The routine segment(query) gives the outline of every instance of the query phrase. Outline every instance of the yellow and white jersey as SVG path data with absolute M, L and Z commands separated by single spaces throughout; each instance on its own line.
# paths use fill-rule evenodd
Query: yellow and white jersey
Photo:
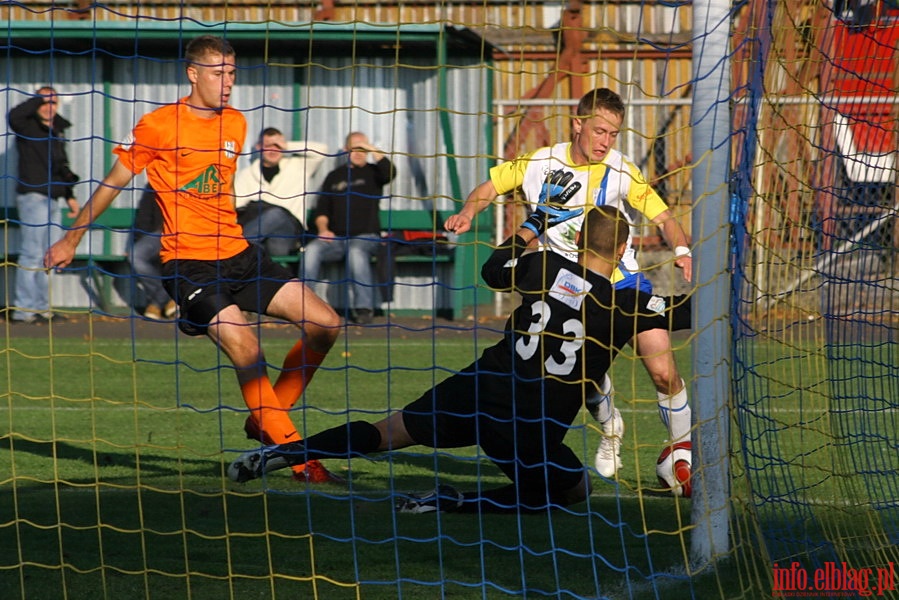
M 576 166 L 570 155 L 571 143 L 561 143 L 528 153 L 490 169 L 490 177 L 498 193 L 506 194 L 520 188 L 532 212 L 537 205 L 551 175 L 560 170 L 573 176 L 566 184 L 566 190 L 575 184 L 579 188 L 565 205 L 567 209 L 604 205 L 614 206 L 623 212 L 631 225 L 635 225 L 640 214 L 651 220 L 669 208 L 647 182 L 637 166 L 623 154 L 613 149 L 602 162 Z M 577 260 L 576 234 L 582 226 L 583 218 L 583 214 L 548 229 L 541 240 L 544 245 L 572 260 Z M 631 272 L 639 271 L 631 238 L 621 263 Z

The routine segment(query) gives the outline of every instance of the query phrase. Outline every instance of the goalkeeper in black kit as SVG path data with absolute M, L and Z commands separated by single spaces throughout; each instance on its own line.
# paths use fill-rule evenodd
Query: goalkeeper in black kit
M 583 502 L 591 493 L 589 473 L 578 456 L 562 442 L 583 404 L 583 398 L 601 381 L 615 356 L 638 331 L 659 328 L 675 330 L 690 328 L 690 300 L 684 296 L 665 298 L 631 289 L 615 290 L 609 278 L 622 256 L 628 237 L 628 222 L 616 207 L 601 206 L 588 209 L 578 240 L 579 259 L 575 263 L 556 253 L 526 250 L 543 229 L 582 213 L 542 203 L 514 236 L 503 242 L 483 265 L 482 276 L 492 288 L 521 294 L 521 304 L 507 320 L 503 339 L 485 351 L 476 362 L 433 387 L 405 408 L 378 422 L 355 421 L 315 434 L 300 442 L 266 447 L 242 454 L 229 466 L 228 476 L 239 483 L 257 478 L 266 472 L 315 459 L 356 457 L 418 445 L 435 448 L 479 447 L 512 482 L 502 487 L 463 493 L 444 483 L 431 492 L 401 496 L 396 505 L 398 512 L 537 512 Z

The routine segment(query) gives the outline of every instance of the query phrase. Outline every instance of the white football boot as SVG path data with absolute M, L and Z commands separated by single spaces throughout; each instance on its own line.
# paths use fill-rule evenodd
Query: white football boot
M 602 438 L 595 457 L 595 467 L 599 474 L 606 478 L 613 478 L 621 466 L 620 452 L 621 440 L 624 434 L 624 423 L 619 411 L 616 407 L 612 412 L 612 416 L 607 422 L 602 424 Z

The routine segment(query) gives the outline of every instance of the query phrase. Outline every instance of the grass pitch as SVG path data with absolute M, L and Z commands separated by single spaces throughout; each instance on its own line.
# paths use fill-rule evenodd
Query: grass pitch
M 655 410 L 655 393 L 641 367 L 625 356 L 617 361 L 616 384 L 627 428 L 620 480 L 608 481 L 595 476 L 591 501 L 567 510 L 537 516 L 399 515 L 392 510 L 395 494 L 432 488 L 438 480 L 465 489 L 504 484 L 502 473 L 472 450 L 435 452 L 421 448 L 364 459 L 327 461 L 328 467 L 348 477 L 348 486 L 297 484 L 286 471 L 243 485 L 228 481 L 223 471 L 235 454 L 255 446 L 241 430 L 246 414 L 231 368 L 206 339 L 68 339 L 49 335 L 45 338 L 9 338 L 3 355 L 0 443 L 0 585 L 4 598 L 318 598 L 691 597 L 720 596 L 721 574 L 698 579 L 687 576 L 690 503 L 659 492 L 653 465 L 665 438 Z M 446 328 L 417 333 L 400 329 L 373 336 L 348 333 L 342 337 L 306 392 L 305 405 L 292 415 L 305 435 L 355 419 L 380 420 L 473 359 L 497 338 L 496 331 Z M 586 412 L 566 440 L 590 466 L 600 437 Z M 262 332 L 269 361 L 277 365 L 291 343 L 288 339 L 268 339 Z M 679 363 L 690 365 L 684 351 Z

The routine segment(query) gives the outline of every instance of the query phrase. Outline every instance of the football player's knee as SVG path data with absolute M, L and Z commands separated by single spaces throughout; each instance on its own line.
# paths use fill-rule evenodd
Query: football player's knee
M 336 311 L 328 304 L 324 304 L 324 308 L 320 311 L 321 315 L 318 319 L 319 325 L 327 330 L 335 341 L 339 334 L 339 327 L 341 323 L 340 318 Z
M 314 310 L 309 310 L 305 316 L 305 322 L 304 326 L 307 336 L 315 339 L 321 350 L 331 347 L 338 337 L 340 332 L 340 318 L 334 309 L 329 305 L 321 302 Z
M 681 387 L 681 379 L 675 366 L 669 364 L 664 366 L 656 365 L 650 372 L 654 385 L 659 393 L 668 394 L 673 394 L 678 392 Z
M 326 344 L 330 348 L 336 341 L 339 336 L 340 330 L 340 319 L 332 309 L 333 319 L 329 318 L 326 323 L 321 325 L 321 331 L 320 335 L 324 344 Z

